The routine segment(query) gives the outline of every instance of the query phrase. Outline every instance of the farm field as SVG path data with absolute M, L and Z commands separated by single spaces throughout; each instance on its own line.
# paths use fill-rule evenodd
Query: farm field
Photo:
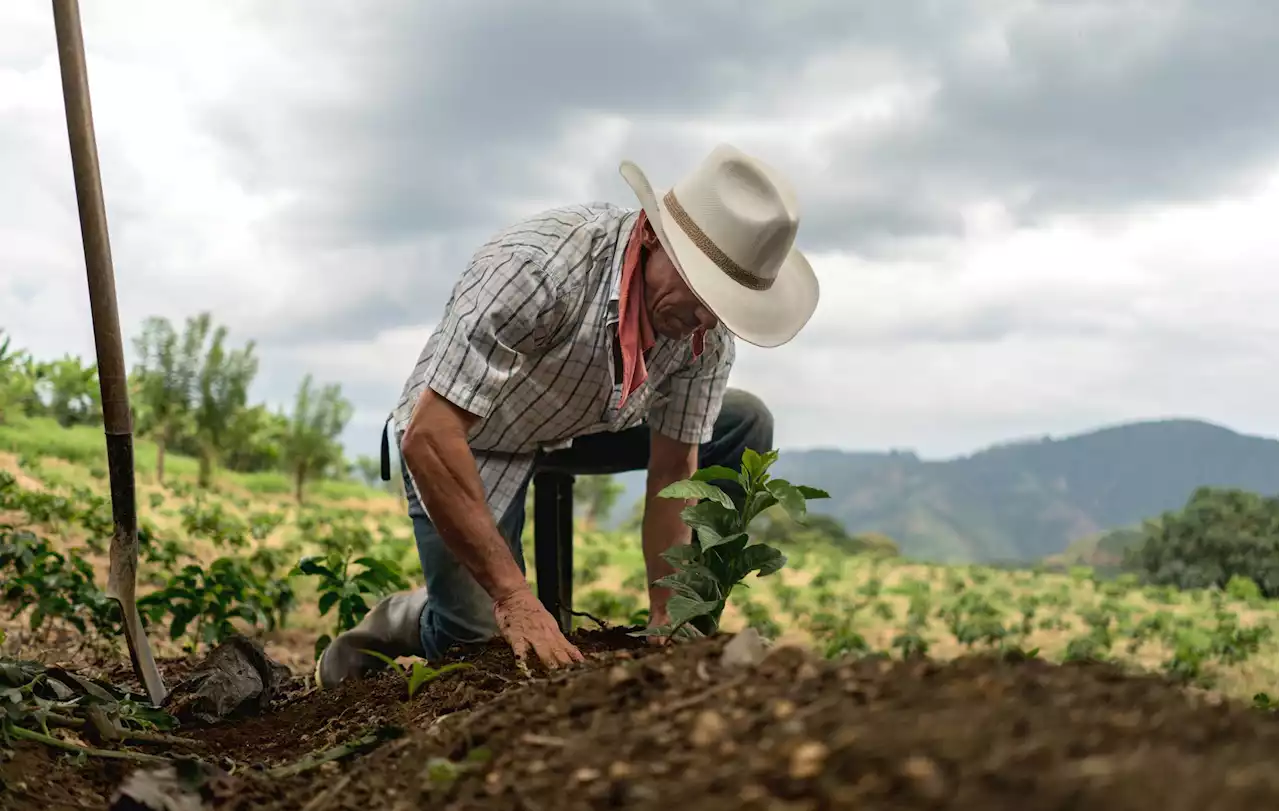
M 726 636 L 663 648 L 647 646 L 618 627 L 643 621 L 643 568 L 638 536 L 580 528 L 575 549 L 575 608 L 584 613 L 578 633 L 589 663 L 555 677 L 522 674 L 499 644 L 458 651 L 450 658 L 465 667 L 383 674 L 321 693 L 309 685 L 316 642 L 352 624 L 361 604 L 419 579 L 410 527 L 396 496 L 350 482 L 317 482 L 300 507 L 288 479 L 276 474 L 216 474 L 211 488 L 197 490 L 195 460 L 169 456 L 164 487 L 153 481 L 154 449 L 141 439 L 137 455 L 139 508 L 144 531 L 139 579 L 151 642 L 171 687 L 213 646 L 237 632 L 260 638 L 268 655 L 291 671 L 272 706 L 240 720 L 182 724 L 167 740 L 134 740 L 126 750 L 142 757 L 193 755 L 225 771 L 203 785 L 207 808 L 658 808 L 678 801 L 695 808 L 1041 808 L 1263 808 L 1277 802 L 1277 602 L 1234 580 L 1226 591 L 1141 586 L 1133 579 L 1102 580 L 1083 567 L 1066 574 L 927 564 L 871 554 L 851 555 L 819 543 L 779 544 L 790 560 L 771 577 L 750 576 L 730 600 L 721 628 L 730 633 L 750 626 L 775 643 L 762 663 L 740 667 L 720 661 Z M 0 655 L 83 672 L 138 691 L 103 586 L 110 524 L 100 430 L 31 420 L 0 426 Z M 160 765 L 59 750 L 46 740 L 13 739 L 0 743 L 0 808 L 102 808 L 132 770 Z M 44 709 L 10 723 L 72 747 L 121 748 L 98 740 L 72 711 Z M 26 670 L 28 695 L 57 678 Z M 531 522 L 526 525 L 526 555 L 532 573 Z

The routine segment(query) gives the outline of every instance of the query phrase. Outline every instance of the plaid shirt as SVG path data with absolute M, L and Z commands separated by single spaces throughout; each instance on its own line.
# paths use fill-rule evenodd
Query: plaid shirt
M 621 408 L 621 356 L 617 349 L 618 299 L 623 256 L 639 211 L 601 203 L 552 209 L 503 230 L 477 251 L 453 289 L 443 315 L 407 380 L 392 418 L 397 444 L 425 387 L 481 418 L 468 435 L 491 510 L 497 521 L 525 488 L 533 472 L 535 453 L 568 447 L 576 436 L 629 429 L 645 421 L 664 436 L 697 445 L 710 440 L 736 353 L 731 335 L 721 324 L 706 334 L 703 352 L 695 360 L 690 341 L 658 337 L 646 360 L 648 377 Z

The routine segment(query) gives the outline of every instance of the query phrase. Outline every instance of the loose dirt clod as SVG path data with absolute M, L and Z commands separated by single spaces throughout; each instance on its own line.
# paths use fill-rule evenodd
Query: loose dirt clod
M 230 638 L 212 650 L 206 659 L 196 667 L 186 679 L 175 687 L 164 702 L 166 710 L 183 722 L 197 721 L 208 724 L 245 712 L 258 712 L 265 710 L 291 676 L 289 669 L 270 659 L 257 641 L 238 635 Z

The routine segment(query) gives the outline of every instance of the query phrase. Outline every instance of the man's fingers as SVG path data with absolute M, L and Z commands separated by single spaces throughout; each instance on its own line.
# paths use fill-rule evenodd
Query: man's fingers
M 549 670 L 554 669 L 559 665 L 556 648 L 552 640 L 543 637 L 539 637 L 533 646 L 539 660 L 543 666 Z
M 523 637 L 516 637 L 511 643 L 513 652 L 517 662 L 525 662 L 530 645 L 529 641 Z

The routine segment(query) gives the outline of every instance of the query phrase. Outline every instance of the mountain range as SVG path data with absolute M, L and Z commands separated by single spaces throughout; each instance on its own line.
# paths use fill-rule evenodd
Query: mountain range
M 828 449 L 782 451 L 771 472 L 778 477 L 828 490 L 832 499 L 809 502 L 812 510 L 834 516 L 850 533 L 876 531 L 894 538 L 905 556 L 942 562 L 1033 561 L 1062 552 L 1073 540 L 1129 525 L 1182 506 L 1198 486 L 1235 487 L 1273 496 L 1280 490 L 1280 443 L 1274 438 L 1245 435 L 1204 421 L 1177 419 L 1128 423 L 1061 438 L 1048 437 L 1000 444 L 963 457 L 928 461 L 911 452 L 856 452 Z M 612 517 L 617 521 L 643 496 L 644 472 L 633 472 L 616 477 L 626 488 Z

